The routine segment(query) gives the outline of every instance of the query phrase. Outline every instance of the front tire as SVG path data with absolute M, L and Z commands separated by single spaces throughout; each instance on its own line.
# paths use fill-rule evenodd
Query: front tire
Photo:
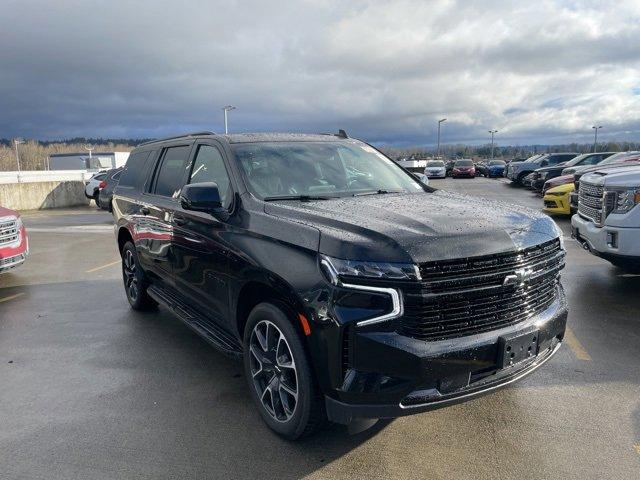
M 122 265 L 123 279 L 126 295 L 130 305 L 135 310 L 144 311 L 154 309 L 157 305 L 155 301 L 149 297 L 147 293 L 148 281 L 139 263 L 137 253 L 132 242 L 126 242 L 122 250 Z
M 294 325 L 283 309 L 271 303 L 261 303 L 254 308 L 248 318 L 244 333 L 244 368 L 251 395 L 265 423 L 278 434 L 291 440 L 310 435 L 319 429 L 326 421 L 323 398 L 315 380 L 308 357 L 299 334 Z

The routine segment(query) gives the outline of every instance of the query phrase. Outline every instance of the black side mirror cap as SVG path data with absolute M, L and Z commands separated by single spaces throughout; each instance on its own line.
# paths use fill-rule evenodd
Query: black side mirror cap
M 215 182 L 202 182 L 198 183 L 188 184 L 183 187 L 179 198 L 182 208 L 186 210 L 196 211 L 208 213 L 222 221 L 226 221 L 229 217 L 229 211 L 223 206 L 218 186 Z

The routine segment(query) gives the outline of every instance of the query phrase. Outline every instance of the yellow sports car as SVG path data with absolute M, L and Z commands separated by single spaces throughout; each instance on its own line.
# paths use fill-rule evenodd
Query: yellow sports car
M 544 196 L 544 211 L 547 213 L 569 215 L 571 214 L 570 207 L 570 194 L 574 191 L 575 187 L 573 183 L 568 183 L 547 190 Z

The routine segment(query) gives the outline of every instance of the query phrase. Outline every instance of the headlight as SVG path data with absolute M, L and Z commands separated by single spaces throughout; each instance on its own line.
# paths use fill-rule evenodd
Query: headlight
M 340 277 L 349 278 L 368 278 L 398 280 L 420 280 L 420 273 L 417 265 L 409 263 L 371 262 L 365 261 L 347 260 L 334 258 L 322 255 L 320 262 L 324 272 L 332 283 L 338 283 Z
M 17 217 L 16 220 L 16 228 L 19 233 L 21 229 L 23 225 L 23 223 L 21 217 Z
M 548 174 L 548 172 L 541 172 L 539 173 L 540 179 L 542 179 L 543 180 L 547 178 Z
M 608 213 L 624 214 L 628 212 L 640 202 L 640 187 L 633 187 L 631 188 L 605 188 L 605 203 L 607 206 Z

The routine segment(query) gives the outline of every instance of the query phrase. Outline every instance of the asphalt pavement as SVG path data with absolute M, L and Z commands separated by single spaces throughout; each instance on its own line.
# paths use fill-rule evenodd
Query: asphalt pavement
M 566 235 L 568 256 L 563 278 L 571 310 L 565 344 L 550 362 L 520 383 L 475 400 L 437 411 L 381 422 L 364 432 L 351 436 L 343 426 L 331 426 L 314 437 L 293 443 L 278 438 L 262 422 L 249 397 L 241 365 L 221 355 L 164 310 L 143 314 L 131 311 L 123 293 L 118 255 L 110 214 L 89 208 L 25 213 L 24 220 L 30 234 L 31 256 L 22 267 L 0 277 L 0 479 L 226 479 L 230 478 L 471 479 L 515 478 L 520 479 L 640 479 L 640 277 L 627 275 L 585 251 L 569 237 L 569 219 L 556 218 Z M 510 186 L 505 179 L 432 180 L 432 186 L 540 209 L 542 200 L 531 192 Z

